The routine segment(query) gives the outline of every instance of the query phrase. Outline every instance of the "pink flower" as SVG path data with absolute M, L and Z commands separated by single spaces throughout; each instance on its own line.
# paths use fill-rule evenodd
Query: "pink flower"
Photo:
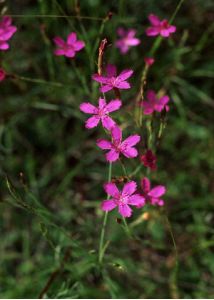
M 131 88 L 130 84 L 126 81 L 133 73 L 133 71 L 129 69 L 125 70 L 123 70 L 117 77 L 116 72 L 116 66 L 109 64 L 106 68 L 106 76 L 103 76 L 98 74 L 94 74 L 92 77 L 92 79 L 102 84 L 100 91 L 104 93 L 109 91 L 115 88 L 118 89 L 127 89 Z
M 54 54 L 57 56 L 65 56 L 71 58 L 75 57 L 76 53 L 85 47 L 85 43 L 83 41 L 79 40 L 77 40 L 77 36 L 75 32 L 72 32 L 68 35 L 66 43 L 61 37 L 58 37 L 58 36 L 53 39 L 54 42 L 58 48 L 54 51 Z
M 145 56 L 144 61 L 146 64 L 146 65 L 150 66 L 153 65 L 154 61 L 155 63 L 155 59 L 151 57 L 146 57 Z
M 112 140 L 111 142 L 107 140 L 101 139 L 97 141 L 97 146 L 103 150 L 111 150 L 106 154 L 106 158 L 108 162 L 113 162 L 119 159 L 120 153 L 122 153 L 125 157 L 129 158 L 133 158 L 137 156 L 138 155 L 138 151 L 132 146 L 135 146 L 140 140 L 140 136 L 138 135 L 132 135 L 127 138 L 123 141 L 122 140 L 122 133 L 121 129 L 117 126 L 114 126 L 111 130 Z
M 17 27 L 11 25 L 12 21 L 12 19 L 10 17 L 6 16 L 4 16 L 0 22 L 0 50 L 4 51 L 9 49 L 9 44 L 7 42 L 13 35 L 17 30 Z
M 156 157 L 151 150 L 148 149 L 145 154 L 141 156 L 141 160 L 143 163 L 145 167 L 149 167 L 152 170 L 156 170 L 157 168 L 157 164 L 156 166 L 157 159 Z
M 176 31 L 176 26 L 170 25 L 166 19 L 165 19 L 161 21 L 160 20 L 156 15 L 152 14 L 150 14 L 148 18 L 151 24 L 151 28 L 150 26 L 146 31 L 147 36 L 155 36 L 160 35 L 163 37 L 168 37 L 173 33 Z
M 107 105 L 105 99 L 101 98 L 99 98 L 99 103 L 98 107 L 96 107 L 90 103 L 88 102 L 82 103 L 80 106 L 80 110 L 85 113 L 94 115 L 88 119 L 85 126 L 87 128 L 95 128 L 101 120 L 102 126 L 108 130 L 110 130 L 116 123 L 109 117 L 109 113 L 117 110 L 121 107 L 122 103 L 120 100 L 116 99 L 117 100 L 111 100 Z
M 106 183 L 104 186 L 106 193 L 112 197 L 111 199 L 103 201 L 101 207 L 103 211 L 110 211 L 114 209 L 116 207 L 118 207 L 118 213 L 124 217 L 130 217 L 132 214 L 132 210 L 130 207 L 130 205 L 141 207 L 145 204 L 145 200 L 144 197 L 138 194 L 134 194 L 137 188 L 136 182 L 132 181 L 130 181 L 124 185 L 124 186 L 121 193 L 117 187 L 114 183 Z
M 1 68 L 0 69 L 0 82 L 4 80 L 6 76 L 6 75 L 5 71 Z
M 152 205 L 164 206 L 164 200 L 159 198 L 165 194 L 166 190 L 165 186 L 161 185 L 159 185 L 151 189 L 151 187 L 150 180 L 146 177 L 144 177 L 141 181 L 141 187 L 143 192 L 142 195 L 145 199 L 148 202 Z M 139 208 L 143 206 L 144 205 L 138 205 Z
M 124 54 L 126 54 L 128 51 L 130 47 L 139 45 L 140 44 L 140 40 L 137 38 L 135 38 L 136 32 L 136 30 L 132 29 L 124 30 L 126 29 L 119 27 L 121 28 L 118 28 L 117 32 L 120 37 L 116 42 L 115 44 L 117 48 L 119 48 L 121 53 Z
M 162 96 L 159 100 L 156 96 L 155 92 L 152 90 L 148 90 L 147 94 L 146 95 L 147 100 L 146 101 L 144 100 L 142 104 L 144 110 L 144 114 L 147 115 L 149 115 L 152 114 L 154 111 L 161 112 L 165 107 L 166 111 L 169 111 L 169 107 L 167 104 L 169 101 L 170 100 L 168 96 L 166 95 Z

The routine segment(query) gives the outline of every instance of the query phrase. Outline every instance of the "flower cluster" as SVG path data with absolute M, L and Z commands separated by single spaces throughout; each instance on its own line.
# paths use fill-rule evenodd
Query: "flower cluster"
M 116 66 L 108 63 L 103 74 L 101 68 L 98 67 L 98 73 L 92 75 L 92 79 L 100 84 L 99 89 L 103 96 L 99 97 L 97 106 L 89 102 L 82 102 L 79 109 L 84 113 L 91 115 L 84 124 L 87 129 L 91 129 L 101 124 L 105 131 L 109 135 L 109 139 L 98 139 L 96 143 L 101 150 L 107 150 L 105 157 L 108 163 L 113 163 L 117 161 L 122 157 L 132 159 L 138 157 L 138 151 L 137 146 L 141 140 L 141 136 L 137 134 L 132 134 L 124 139 L 122 130 L 115 120 L 109 115 L 122 107 L 122 101 L 120 95 L 120 90 L 126 90 L 131 88 L 131 84 L 127 81 L 133 74 L 133 69 L 128 69 L 118 72 Z M 139 209 L 148 203 L 152 205 L 160 206 L 164 205 L 164 200 L 160 198 L 166 193 L 166 188 L 161 185 L 152 188 L 149 179 L 145 177 L 141 181 L 141 188 L 137 189 L 137 183 L 132 180 L 124 184 L 120 191 L 114 182 L 109 182 L 104 185 L 104 189 L 108 195 L 108 199 L 103 201 L 101 207 L 103 211 L 110 211 L 117 207 L 119 214 L 126 218 L 132 216 L 132 208 L 129 206 L 134 206 Z M 54 37 L 53 41 L 56 46 L 54 53 L 57 56 L 64 56 L 68 58 L 74 58 L 78 52 L 85 47 L 84 41 L 78 40 L 75 31 L 68 34 L 66 41 L 58 36 Z M 164 111 L 169 111 L 169 97 L 166 95 L 158 97 L 153 90 L 148 90 L 145 99 L 142 100 L 139 107 L 143 112 L 145 116 Z M 126 54 L 132 47 L 140 45 L 141 41 L 136 36 L 136 30 L 132 28 L 126 30 L 125 28 L 118 28 L 117 33 L 119 37 L 115 43 L 115 47 L 119 49 L 121 54 Z M 150 14 L 149 19 L 151 25 L 146 31 L 146 35 L 151 36 L 155 36 L 159 35 L 166 38 L 176 31 L 176 27 L 172 25 L 165 19 L 161 21 L 157 16 Z M 5 15 L 0 22 L 0 51 L 6 51 L 10 47 L 8 42 L 17 30 L 17 27 L 12 25 L 12 19 Z M 141 156 L 141 161 L 143 165 L 153 171 L 157 169 L 157 158 L 151 149 L 147 149 L 145 153 Z M 146 71 L 155 61 L 153 57 L 144 57 Z M 107 101 L 105 94 L 113 89 L 117 98 Z M 6 76 L 6 72 L 0 66 L 0 81 L 4 80 Z M 102 56 L 104 49 L 104 45 L 102 48 Z
M 127 68 L 118 74 L 116 65 L 107 64 L 104 75 L 102 72 L 102 67 L 97 69 L 99 73 L 92 75 L 92 79 L 101 84 L 99 89 L 103 96 L 99 98 L 97 106 L 89 102 L 84 102 L 80 104 L 80 110 L 84 113 L 92 115 L 85 123 L 85 127 L 89 129 L 93 128 L 101 124 L 105 131 L 110 137 L 109 139 L 99 138 L 96 143 L 101 150 L 106 150 L 105 158 L 107 162 L 112 163 L 120 160 L 121 156 L 130 159 L 138 157 L 137 144 L 141 141 L 141 136 L 137 134 L 132 134 L 123 140 L 123 133 L 120 127 L 110 115 L 111 113 L 120 109 L 122 104 L 119 90 L 126 90 L 131 88 L 131 84 L 127 81 L 133 74 L 133 70 Z M 150 180 L 145 176 L 141 181 L 140 189 L 137 188 L 137 183 L 133 180 L 126 183 L 120 190 L 114 182 L 109 182 L 104 185 L 104 189 L 108 196 L 107 199 L 102 202 L 101 207 L 103 211 L 111 211 L 117 207 L 120 215 L 126 218 L 132 215 L 132 207 L 140 208 L 147 204 L 158 206 L 164 206 L 164 201 L 161 197 L 165 194 L 166 190 L 165 186 L 159 185 L 151 188 Z M 153 90 L 148 90 L 145 98 L 140 104 L 140 108 L 143 112 L 145 116 L 155 113 L 169 110 L 168 102 L 170 98 L 166 95 L 159 98 Z M 117 32 L 119 37 L 115 44 L 122 54 L 126 54 L 132 46 L 136 46 L 140 44 L 140 40 L 135 37 L 137 30 L 129 29 L 119 28 Z M 149 17 L 152 27 L 150 27 L 146 30 L 146 34 L 150 36 L 160 35 L 164 37 L 167 37 L 176 30 L 176 27 L 169 24 L 166 20 L 160 21 L 158 17 L 151 14 Z M 147 149 L 140 159 L 143 165 L 153 171 L 157 169 L 157 160 L 156 156 L 151 149 Z M 68 39 L 66 43 L 59 38 L 55 38 L 55 42 L 60 48 L 55 51 L 55 55 L 66 55 L 66 51 L 70 51 L 74 51 L 75 45 L 70 50 L 69 46 L 71 43 Z M 117 98 L 107 102 L 105 94 L 113 89 Z M 145 57 L 144 61 L 147 70 L 155 61 L 153 57 Z

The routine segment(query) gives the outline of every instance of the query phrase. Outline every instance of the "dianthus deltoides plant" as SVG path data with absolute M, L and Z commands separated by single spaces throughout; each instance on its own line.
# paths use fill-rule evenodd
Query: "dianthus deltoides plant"
M 104 214 L 103 222 L 101 228 L 98 255 L 99 266 L 103 265 L 104 256 L 110 242 L 106 241 L 105 235 L 108 224 L 108 214 L 116 210 L 118 224 L 123 221 L 125 233 L 129 236 L 136 237 L 133 228 L 127 219 L 133 224 L 136 216 L 140 219 L 151 206 L 164 211 L 166 187 L 166 183 L 161 182 L 157 184 L 152 183 L 151 174 L 158 169 L 158 161 L 157 146 L 159 146 L 166 123 L 166 119 L 173 101 L 162 90 L 156 91 L 152 90 L 147 75 L 153 64 L 158 64 L 158 56 L 154 57 L 161 42 L 175 34 L 176 28 L 172 23 L 183 1 L 181 0 L 178 4 L 170 20 L 162 19 L 151 13 L 148 17 L 149 22 L 145 34 L 151 39 L 156 37 L 149 53 L 142 56 L 143 68 L 137 95 L 132 95 L 132 105 L 128 122 L 119 123 L 116 116 L 120 116 L 123 121 L 125 116 L 123 108 L 126 104 L 123 100 L 123 94 L 138 82 L 135 77 L 135 71 L 128 64 L 126 69 L 121 70 L 120 67 L 105 59 L 105 52 L 109 42 L 105 39 L 100 41 L 98 54 L 97 73 L 91 75 L 91 80 L 95 81 L 100 94 L 98 99 L 84 99 L 79 108 L 81 112 L 88 115 L 85 124 L 85 130 L 95 130 L 98 126 L 102 128 L 102 133 L 98 139 L 94 141 L 95 151 L 103 152 L 103 160 L 108 166 L 108 175 L 103 185 L 103 199 L 99 205 Z M 76 56 L 81 54 L 86 46 L 86 41 L 79 40 L 77 33 L 71 31 L 66 39 L 59 36 L 53 37 L 53 55 L 74 60 Z M 117 31 L 118 37 L 113 46 L 121 53 L 121 60 L 125 59 L 133 47 L 137 47 L 141 42 L 134 28 L 125 28 L 119 27 Z M 9 16 L 3 16 L 0 21 L 0 51 L 5 52 L 10 48 L 9 41 L 17 30 Z M 0 81 L 7 79 L 7 71 L 0 66 Z M 123 177 L 114 177 L 114 169 L 118 166 L 122 169 Z M 142 174 L 139 181 L 137 175 Z
M 102 265 L 103 258 L 109 242 L 105 242 L 105 234 L 108 218 L 108 213 L 116 209 L 122 218 L 125 230 L 128 235 L 134 236 L 127 223 L 126 218 L 133 216 L 134 208 L 140 210 L 150 205 L 158 207 L 162 207 L 165 203 L 162 197 L 166 191 L 165 185 L 157 185 L 152 188 L 150 180 L 147 176 L 142 177 L 140 183 L 136 181 L 135 177 L 137 173 L 142 172 L 142 165 L 146 168 L 146 172 L 149 176 L 150 172 L 157 170 L 157 157 L 155 153 L 155 146 L 160 140 L 165 124 L 166 115 L 170 109 L 169 104 L 170 98 L 166 95 L 148 89 L 145 96 L 144 90 L 148 84 L 146 81 L 148 71 L 155 61 L 154 57 L 151 57 L 155 53 L 162 38 L 168 38 L 176 31 L 176 27 L 171 24 L 182 1 L 180 1 L 174 14 L 169 23 L 166 19 L 160 20 L 154 13 L 148 16 L 151 26 L 145 30 L 148 37 L 158 36 L 150 52 L 151 56 L 143 58 L 145 65 L 142 74 L 141 82 L 138 95 L 135 104 L 135 108 L 131 113 L 130 127 L 136 128 L 138 134 L 135 132 L 127 137 L 125 126 L 112 118 L 112 113 L 118 111 L 122 114 L 123 101 L 122 93 L 133 87 L 129 81 L 134 75 L 134 70 L 128 68 L 119 72 L 117 66 L 105 61 L 104 57 L 107 40 L 105 39 L 101 41 L 99 49 L 98 64 L 98 72 L 92 75 L 92 80 L 99 83 L 100 98 L 94 101 L 81 103 L 80 110 L 84 113 L 90 116 L 85 123 L 85 129 L 91 129 L 101 125 L 103 129 L 103 133 L 107 138 L 102 137 L 95 142 L 98 148 L 105 151 L 105 160 L 109 164 L 107 181 L 102 185 L 106 194 L 106 199 L 102 201 L 100 207 L 104 212 L 104 217 L 100 239 L 98 259 L 100 264 Z M 139 45 L 141 41 L 135 37 L 137 31 L 132 28 L 127 30 L 120 27 L 117 32 L 119 37 L 114 46 L 120 49 L 122 57 L 129 52 L 131 47 Z M 113 167 L 116 163 L 120 164 L 123 171 L 123 180 L 112 180 L 113 176 Z M 137 158 L 140 163 L 137 168 L 130 169 L 128 174 L 126 167 L 126 160 L 132 160 Z M 143 127 L 142 116 L 145 115 L 145 124 L 147 124 L 147 140 L 143 141 L 142 134 Z M 153 126 L 153 122 L 155 118 L 159 121 L 159 129 L 156 134 Z M 141 155 L 142 144 L 146 145 Z M 113 95 L 108 92 L 113 90 Z M 173 234 L 171 229 L 172 240 Z

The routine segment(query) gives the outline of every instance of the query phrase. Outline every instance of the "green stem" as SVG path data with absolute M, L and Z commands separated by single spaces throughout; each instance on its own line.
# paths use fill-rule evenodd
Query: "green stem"
M 61 87 L 66 86 L 62 83 L 57 82 L 42 80 L 43 79 L 38 79 L 32 78 L 21 76 L 14 74 L 12 74 L 10 75 L 12 79 L 22 80 L 25 81 L 41 84 L 52 85 L 52 86 Z
M 102 226 L 100 238 L 99 247 L 99 251 L 98 258 L 99 264 L 102 264 L 104 253 L 106 248 L 104 244 L 104 240 L 106 228 L 108 216 L 108 212 L 105 212 L 105 213 Z M 108 180 L 109 183 L 111 181 L 112 171 L 112 163 L 109 163 Z M 109 196 L 106 198 L 109 199 Z
M 82 86 L 84 89 L 85 93 L 89 95 L 91 94 L 86 82 L 85 77 L 81 74 L 79 70 L 76 66 L 75 62 L 73 60 L 71 61 L 73 69 L 76 75 L 82 84 Z
M 125 230 L 128 236 L 130 237 L 132 234 L 130 229 L 127 223 L 125 218 L 123 216 L 122 220 L 123 218 L 124 227 L 125 225 Z

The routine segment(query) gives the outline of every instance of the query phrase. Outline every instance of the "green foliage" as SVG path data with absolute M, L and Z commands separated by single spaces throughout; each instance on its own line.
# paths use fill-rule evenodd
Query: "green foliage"
M 115 63 L 120 69 L 132 67 L 135 72 L 132 81 L 133 88 L 122 94 L 123 113 L 115 112 L 115 118 L 122 123 L 127 132 L 139 131 L 145 139 L 140 148 L 142 152 L 146 143 L 148 126 L 153 126 L 157 136 L 160 124 L 158 117 L 150 125 L 144 116 L 141 129 L 133 127 L 133 111 L 135 98 L 139 90 L 140 78 L 144 64 L 143 57 L 149 53 L 154 39 L 145 37 L 144 31 L 148 24 L 147 15 L 152 12 L 164 18 L 170 18 L 178 1 L 125 0 L 101 2 L 100 0 L 80 1 L 80 15 L 92 17 L 88 19 L 77 19 L 78 1 L 41 1 L 7 1 L 0 4 L 10 14 L 22 14 L 22 17 L 13 17 L 18 29 L 11 42 L 11 50 L 0 54 L 1 64 L 10 76 L 1 84 L 0 101 L 0 230 L 1 234 L 0 253 L 0 297 L 5 298 L 35 298 L 39 296 L 53 298 L 214 298 L 213 278 L 214 274 L 213 237 L 213 187 L 211 181 L 214 169 L 213 148 L 213 100 L 211 95 L 214 73 L 212 42 L 214 27 L 212 23 L 213 1 L 185 1 L 173 22 L 177 27 L 177 32 L 172 39 L 162 41 L 155 55 L 156 61 L 148 75 L 146 88 L 168 93 L 171 97 L 170 110 L 167 116 L 157 148 L 158 160 L 158 171 L 150 175 L 154 183 L 167 184 L 166 209 L 146 208 L 135 213 L 132 219 L 127 221 L 132 234 L 128 236 L 115 211 L 109 217 L 106 238 L 107 243 L 102 269 L 98 263 L 98 248 L 103 215 L 99 204 L 106 197 L 101 186 L 107 179 L 107 166 L 100 151 L 96 148 L 95 141 L 102 133 L 98 130 L 87 131 L 84 127 L 84 117 L 79 110 L 79 104 L 84 101 L 96 101 L 99 94 L 97 84 L 90 79 L 97 68 L 98 44 L 106 36 L 109 42 L 103 61 Z M 54 56 L 52 38 L 56 35 L 65 36 L 71 31 L 77 31 L 79 39 L 86 41 L 86 49 L 78 54 L 74 61 Z M 121 56 L 113 46 L 116 35 L 116 30 L 119 25 L 136 28 L 142 43 L 139 47 L 133 48 L 127 56 Z M 137 159 L 126 164 L 129 173 L 139 166 Z M 124 174 L 119 163 L 113 166 L 113 176 Z M 145 167 L 136 174 L 138 180 L 145 175 Z M 111 20 L 105 19 L 110 11 L 114 14 Z

